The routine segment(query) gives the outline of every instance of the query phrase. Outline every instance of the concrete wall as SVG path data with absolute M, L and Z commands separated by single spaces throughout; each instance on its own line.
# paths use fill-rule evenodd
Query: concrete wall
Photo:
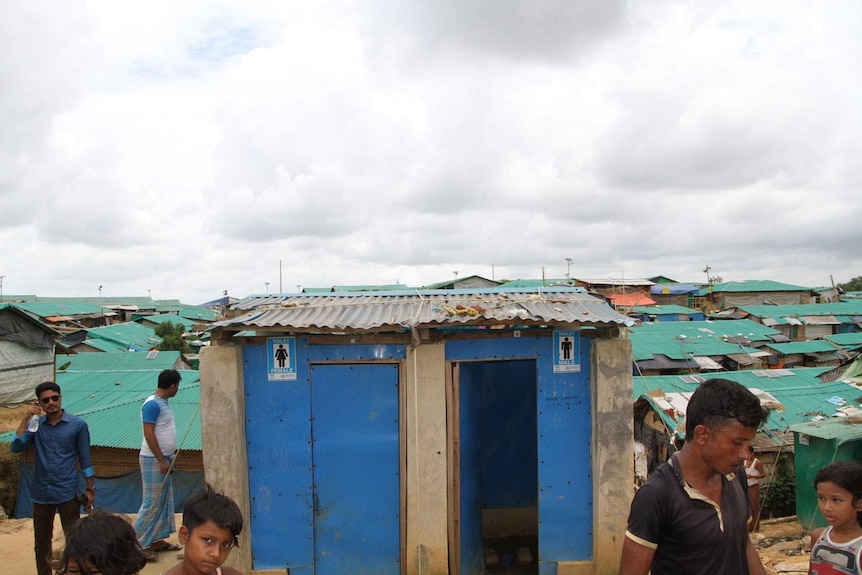
M 594 494 L 594 558 L 596 575 L 610 575 L 618 573 L 624 536 L 630 504 L 633 494 L 633 452 L 632 363 L 631 341 L 619 339 L 594 340 L 592 359 L 593 388 Z
M 443 343 L 427 343 L 408 350 L 406 361 L 406 407 L 404 415 L 407 423 L 406 444 L 407 459 L 406 482 L 407 498 L 406 519 L 406 574 L 411 575 L 444 574 L 448 572 L 448 539 L 447 522 L 448 500 L 446 397 L 445 356 Z
M 244 385 L 242 373 L 242 348 L 238 346 L 202 347 L 200 367 L 201 427 L 204 467 L 206 480 L 218 491 L 232 498 L 239 506 L 244 518 L 244 527 L 239 546 L 232 551 L 226 563 L 245 573 L 251 573 L 252 561 L 249 524 L 250 510 L 248 470 L 248 461 L 245 438 L 245 414 Z

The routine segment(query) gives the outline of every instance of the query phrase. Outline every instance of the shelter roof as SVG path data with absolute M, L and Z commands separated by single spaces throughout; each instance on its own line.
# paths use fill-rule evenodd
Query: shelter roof
M 423 287 L 422 289 L 446 289 L 457 288 L 459 284 L 474 281 L 478 283 L 470 285 L 484 284 L 487 287 L 499 285 L 503 282 L 489 279 L 478 275 L 473 275 L 460 278 L 456 278 L 440 282 L 433 283 Z M 406 286 L 395 287 L 394 289 L 410 289 Z
M 603 286 L 610 287 L 618 286 L 639 287 L 646 287 L 654 285 L 654 282 L 641 278 L 573 278 L 576 283 L 580 284 L 584 284 L 591 287 L 599 287 Z
M 714 284 L 701 289 L 697 294 L 702 296 L 711 293 L 738 293 L 761 292 L 795 292 L 800 291 L 807 292 L 812 290 L 808 287 L 800 286 L 768 280 L 742 280 L 738 281 L 732 281 Z
M 124 352 L 128 351 L 128 345 L 116 342 L 95 338 L 89 338 L 75 344 L 73 345 L 85 345 L 100 351 L 109 353 Z
M 749 346 L 754 342 L 772 342 L 771 335 L 780 335 L 780 332 L 750 320 L 718 321 L 702 321 L 672 322 L 648 322 L 632 328 L 629 334 L 632 345 L 634 360 L 638 362 L 649 359 L 656 355 L 664 355 L 673 359 L 684 359 L 696 356 L 715 356 L 735 354 L 757 354 L 759 350 Z
M 501 287 L 510 288 L 526 288 L 531 289 L 555 286 L 572 286 L 574 282 L 572 279 L 566 278 L 548 278 L 544 279 L 517 279 L 503 282 Z
M 308 294 L 265 296 L 256 299 L 248 298 L 236 305 L 236 309 L 249 312 L 241 316 L 213 324 L 209 328 L 228 328 L 235 330 L 269 328 L 288 328 L 292 330 L 323 332 L 400 330 L 424 327 L 483 325 L 531 325 L 562 324 L 604 326 L 631 326 L 634 320 L 616 312 L 604 301 L 585 293 L 584 289 L 567 287 L 526 290 L 497 287 L 496 288 L 441 290 L 419 290 L 398 292 L 350 293 L 320 295 Z
M 139 450 L 142 442 L 140 411 L 143 401 L 155 392 L 159 370 L 86 372 L 85 371 L 57 372 L 57 382 L 62 389 L 63 409 L 82 418 L 88 423 L 92 446 Z M 200 384 L 198 371 L 186 370 L 181 372 L 182 380 L 177 395 L 169 400 L 174 413 L 179 443 L 184 450 L 202 450 L 200 431 Z
M 813 340 L 784 343 L 769 343 L 764 346 L 784 355 L 799 354 L 833 353 L 840 349 L 835 345 L 823 339 Z
M 146 351 L 158 346 L 161 342 L 161 338 L 156 336 L 153 329 L 135 322 L 126 322 L 107 326 L 87 329 L 88 336 L 92 339 L 101 339 L 116 344 L 135 351 Z
M 139 318 L 136 320 L 137 322 L 146 321 L 153 323 L 160 324 L 170 322 L 173 324 L 179 324 L 183 326 L 187 332 L 194 328 L 196 322 L 190 319 L 169 313 L 163 313 L 165 314 L 152 315 Z
M 684 306 L 672 304 L 666 304 L 662 305 L 654 305 L 642 306 L 640 305 L 632 307 L 631 313 L 654 315 L 689 315 L 703 313 L 698 310 L 692 309 Z
M 161 370 L 173 368 L 180 359 L 180 351 L 174 351 L 127 352 L 95 353 L 83 353 L 65 356 L 62 360 L 58 360 L 58 373 L 86 372 L 91 373 L 108 371 L 114 373 L 136 371 L 144 371 L 158 374 Z
M 830 303 L 787 305 L 753 305 L 739 306 L 735 308 L 758 318 L 801 318 L 806 317 L 843 315 L 858 316 L 862 315 L 862 300 L 853 300 Z
M 862 344 L 862 332 L 856 332 L 852 333 L 846 333 L 829 335 L 822 338 L 844 348 L 854 348 Z
M 790 427 L 791 431 L 816 437 L 829 440 L 838 439 L 839 444 L 862 439 L 862 420 L 857 417 L 847 417 L 838 419 L 827 419 L 796 424 Z
M 859 387 L 843 382 L 820 383 L 819 376 L 826 368 L 798 368 L 800 369 L 754 370 L 678 375 L 636 377 L 633 381 L 633 399 L 643 397 L 652 403 L 670 429 L 675 429 L 681 422 L 688 399 L 702 381 L 717 378 L 723 378 L 738 382 L 759 396 L 761 392 L 777 400 L 777 405 L 764 404 L 771 409 L 767 424 L 770 429 L 783 431 L 794 425 L 818 418 L 830 418 L 846 417 L 862 407 L 859 402 L 861 393 Z M 674 410 L 668 410 L 663 398 L 672 398 Z
M 75 301 L 16 303 L 11 305 L 26 312 L 39 319 L 55 316 L 100 316 L 105 311 L 101 305 L 83 301 Z

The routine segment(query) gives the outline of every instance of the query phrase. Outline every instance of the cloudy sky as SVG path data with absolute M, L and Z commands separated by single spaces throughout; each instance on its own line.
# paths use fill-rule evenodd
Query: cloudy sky
M 768 279 L 811 286 L 847 281 L 862 274 L 862 3 L 793 1 L 667 2 L 457 0 L 296 2 L 31 0 L 5 3 L 0 28 L 0 269 L 5 295 L 98 296 L 148 296 L 200 304 L 227 292 L 234 296 L 345 284 L 426 284 L 474 274 L 502 279 L 548 277 L 630 278 L 663 275 L 682 281 L 705 281 L 704 266 L 725 280 Z

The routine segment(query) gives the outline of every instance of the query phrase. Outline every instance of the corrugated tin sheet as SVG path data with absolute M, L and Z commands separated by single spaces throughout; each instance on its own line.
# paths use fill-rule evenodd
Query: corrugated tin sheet
M 821 383 L 818 377 L 826 368 L 800 368 L 775 370 L 750 370 L 716 373 L 704 373 L 686 376 L 659 376 L 637 377 L 633 379 L 633 398 L 637 399 L 642 396 L 660 397 L 672 392 L 693 393 L 699 384 L 694 378 L 701 379 L 723 378 L 735 381 L 750 389 L 759 389 L 776 398 L 784 410 L 772 410 L 768 420 L 768 428 L 784 432 L 791 426 L 809 421 L 819 416 L 830 419 L 839 415 L 840 409 L 846 406 L 860 408 L 860 388 L 841 382 Z M 846 401 L 845 406 L 837 405 L 828 400 L 839 397 Z M 668 419 L 667 423 L 672 429 L 676 422 Z
M 156 352 L 122 352 L 100 353 L 83 353 L 65 356 L 56 360 L 58 372 L 109 372 L 145 371 L 151 374 L 166 369 L 172 369 L 180 357 L 180 351 L 160 351 Z
M 836 352 L 837 349 L 835 345 L 825 340 L 813 340 L 807 341 L 784 343 L 777 343 L 767 344 L 767 347 L 783 355 Z
M 62 390 L 64 409 L 85 419 L 90 429 L 91 445 L 128 449 L 139 449 L 142 441 L 140 410 L 144 399 L 156 390 L 159 371 L 85 372 L 57 373 L 57 382 Z M 184 449 L 202 450 L 200 435 L 200 416 L 198 409 L 200 402 L 199 371 L 181 371 L 182 379 L 178 394 L 169 400 L 174 412 L 179 441 L 188 429 Z
M 670 304 L 664 304 L 662 305 L 636 306 L 632 307 L 631 312 L 633 313 L 655 315 L 685 315 L 702 314 L 703 312 L 680 305 Z
M 161 338 L 155 335 L 153 328 L 145 326 L 135 322 L 126 322 L 118 324 L 102 327 L 87 329 L 88 337 L 95 339 L 101 339 L 130 348 L 136 348 L 140 350 L 147 350 L 158 346 L 161 342 Z
M 170 313 L 163 314 L 153 315 L 138 318 L 136 321 L 141 322 L 146 321 L 152 323 L 160 324 L 170 322 L 175 325 L 182 325 L 186 331 L 191 331 L 195 325 L 196 321 Z
M 742 293 L 755 292 L 759 293 L 766 292 L 806 292 L 811 291 L 811 288 L 768 280 L 744 280 L 740 281 L 733 281 L 716 284 L 703 288 L 697 294 L 703 296 L 711 293 Z
M 639 362 L 661 354 L 674 359 L 683 359 L 695 356 L 719 356 L 733 354 L 756 354 L 757 349 L 744 344 L 754 342 L 772 342 L 770 336 L 781 333 L 751 320 L 716 321 L 702 321 L 670 322 L 657 322 L 645 323 L 630 330 L 629 338 L 632 342 L 634 360 Z M 733 343 L 737 341 L 744 343 Z
M 303 330 L 341 331 L 346 330 L 372 330 L 384 328 L 406 328 L 426 326 L 506 324 L 510 325 L 579 324 L 599 326 L 615 325 L 632 326 L 636 321 L 615 311 L 603 301 L 587 294 L 580 288 L 556 288 L 531 291 L 502 288 L 490 288 L 475 290 L 427 290 L 407 292 L 330 294 L 324 295 L 307 294 L 279 296 L 263 296 L 237 304 L 236 309 L 249 311 L 246 315 L 211 325 L 218 328 L 279 327 Z
M 810 422 L 793 425 L 791 431 L 814 436 L 826 440 L 839 439 L 839 443 L 862 439 L 862 426 L 858 418 L 852 418 L 846 417 L 838 419 L 827 419 L 819 421 Z
M 841 322 L 832 315 L 810 315 L 806 316 L 801 316 L 802 321 L 806 324 L 813 325 L 839 325 Z

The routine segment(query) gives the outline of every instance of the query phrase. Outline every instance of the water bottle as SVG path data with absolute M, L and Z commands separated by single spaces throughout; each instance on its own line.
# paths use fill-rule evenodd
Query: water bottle
M 34 433 L 38 430 L 39 426 L 39 415 L 33 415 L 30 419 L 27 426 L 27 431 Z

